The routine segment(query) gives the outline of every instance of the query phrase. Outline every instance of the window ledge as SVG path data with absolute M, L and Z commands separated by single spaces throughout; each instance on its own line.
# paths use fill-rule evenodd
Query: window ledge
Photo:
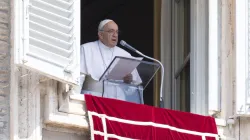
M 87 120 L 84 116 L 77 115 L 71 114 L 63 113 L 57 112 L 59 113 L 52 113 L 46 117 L 45 118 L 44 122 L 45 124 L 58 125 L 68 127 L 77 128 L 88 129 L 89 127 Z
M 60 94 L 58 94 L 58 90 L 55 90 L 57 89 L 52 87 L 57 87 L 57 82 L 55 81 L 49 81 L 46 86 L 46 92 L 44 100 L 45 109 L 44 112 L 44 121 L 45 125 L 52 126 L 59 126 L 63 128 L 68 128 L 81 132 L 84 130 L 87 131 L 89 130 L 89 126 L 86 114 L 85 102 L 80 98 L 85 97 L 82 95 L 72 96 L 72 102 L 68 94 L 62 95 L 65 96 L 65 102 L 63 103 L 69 103 L 67 104 L 59 104 L 60 101 L 58 99 L 60 98 Z M 59 109 L 63 109 L 62 108 L 66 109 L 70 109 L 67 111 L 72 111 L 70 112 L 64 112 Z M 78 101 L 77 101 L 73 99 L 78 99 Z M 72 112 L 76 112 L 76 113 L 70 113 Z M 77 113 L 78 110 L 79 112 Z
M 77 94 L 73 91 L 75 90 L 69 90 L 65 84 L 61 83 L 59 85 L 58 95 L 59 103 L 59 107 L 58 111 L 70 114 L 85 116 L 86 114 L 86 108 L 84 96 L 83 94 Z
M 219 126 L 226 127 L 227 126 L 226 121 L 225 119 L 215 118 L 216 125 Z
M 72 94 L 74 95 L 70 95 L 70 99 L 73 100 L 81 101 L 84 102 L 85 101 L 84 94 Z

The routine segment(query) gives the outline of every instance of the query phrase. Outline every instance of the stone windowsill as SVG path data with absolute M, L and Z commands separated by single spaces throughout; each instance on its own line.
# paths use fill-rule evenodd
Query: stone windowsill
M 60 88 L 53 88 L 51 87 L 56 87 L 57 83 L 55 81 L 51 81 L 47 83 L 46 88 L 46 94 L 44 100 L 45 104 L 44 117 L 44 121 L 45 125 L 54 126 L 58 126 L 66 128 L 68 128 L 80 131 L 84 130 L 87 131 L 89 130 L 89 125 L 87 120 L 85 104 L 84 99 L 84 95 L 79 95 L 81 94 L 75 95 L 69 95 L 67 91 L 66 94 L 62 92 L 61 91 L 65 91 L 64 89 L 60 90 Z

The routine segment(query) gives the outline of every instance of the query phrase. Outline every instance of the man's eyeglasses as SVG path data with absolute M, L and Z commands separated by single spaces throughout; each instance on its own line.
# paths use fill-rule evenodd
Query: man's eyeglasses
M 109 30 L 107 31 L 103 30 L 99 30 L 101 31 L 109 33 L 109 34 L 114 35 L 115 33 L 119 35 L 120 35 L 121 32 L 118 30 Z

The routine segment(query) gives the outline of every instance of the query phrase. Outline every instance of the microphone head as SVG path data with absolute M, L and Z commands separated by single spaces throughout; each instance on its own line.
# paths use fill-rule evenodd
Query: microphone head
M 121 40 L 120 43 L 123 47 L 124 46 L 127 44 L 124 40 Z

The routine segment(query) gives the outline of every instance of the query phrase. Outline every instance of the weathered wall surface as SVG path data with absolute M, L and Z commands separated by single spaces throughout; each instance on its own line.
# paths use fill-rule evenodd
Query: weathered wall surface
M 10 84 L 10 1 L 8 0 L 1 0 L 0 3 L 0 139 L 3 140 L 8 140 L 9 138 L 9 104 Z
M 226 119 L 226 120 L 230 117 L 232 117 L 236 112 L 235 113 L 236 104 L 235 106 L 236 94 L 236 90 L 235 88 L 237 83 L 236 82 L 236 50 L 235 45 L 236 47 L 235 40 L 235 17 L 236 19 L 235 10 L 235 4 L 236 0 L 220 0 L 221 4 L 221 60 L 221 94 L 222 92 L 221 101 L 221 112 L 220 117 Z M 250 134 L 248 133 L 250 130 L 250 119 L 248 118 L 241 118 L 237 117 L 239 118 L 235 118 L 235 122 L 233 125 L 222 128 L 224 136 L 226 136 L 226 139 L 231 140 L 229 139 L 236 140 L 242 139 L 246 140 L 250 139 Z
M 33 73 L 32 74 L 19 79 L 18 85 L 18 137 L 21 139 L 31 139 L 42 138 L 45 140 L 73 140 L 88 139 L 87 136 L 67 132 L 58 130 L 54 131 L 43 126 L 44 104 L 44 95 L 47 94 L 40 90 L 38 84 L 40 77 Z M 219 117 L 226 119 L 234 114 L 235 106 L 235 35 L 235 0 L 220 0 L 221 4 L 221 39 L 220 43 L 221 47 L 221 77 L 222 109 L 221 113 Z M 10 40 L 10 32 L 11 26 L 10 19 L 11 15 L 10 10 L 10 0 L 1 0 L 0 3 L 0 140 L 9 140 L 9 128 L 10 124 L 9 122 L 10 114 L 9 116 L 10 105 L 9 101 L 10 89 L 10 58 L 14 55 L 10 53 L 11 45 Z M 222 128 L 224 136 L 234 139 L 250 139 L 250 119 L 241 118 L 236 120 L 235 124 L 231 127 L 226 127 Z M 26 70 L 21 70 L 19 76 L 30 72 Z
M 87 140 L 91 138 L 85 138 L 82 136 L 77 135 L 68 133 L 56 132 L 50 131 L 43 129 L 43 140 L 84 140 L 86 139 Z

